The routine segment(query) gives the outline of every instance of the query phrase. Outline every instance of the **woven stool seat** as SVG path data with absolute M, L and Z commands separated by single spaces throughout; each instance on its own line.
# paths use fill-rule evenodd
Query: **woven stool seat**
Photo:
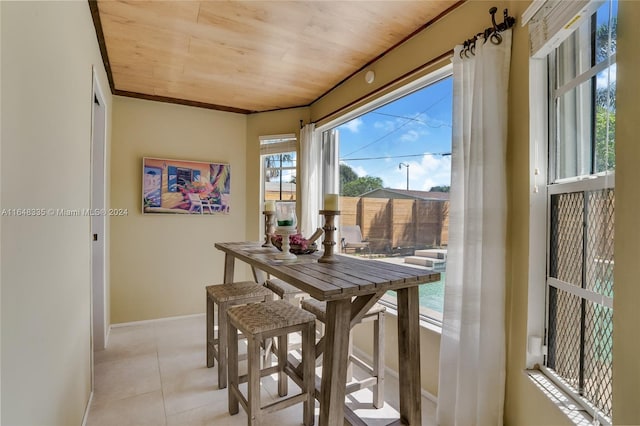
M 262 297 L 267 296 L 271 297 L 272 294 L 270 290 L 252 281 L 245 281 L 243 282 L 235 282 L 230 284 L 212 285 L 206 287 L 207 293 L 216 303 L 221 302 L 233 301 L 243 299 L 255 297 Z
M 276 295 L 282 299 L 287 301 L 293 305 L 299 307 L 302 299 L 308 297 L 307 293 L 281 279 L 275 278 L 270 278 L 265 281 L 265 287 L 272 291 Z M 272 352 L 277 349 L 277 341 L 273 340 L 272 342 L 267 343 L 267 352 L 266 356 L 270 357 Z M 299 344 L 292 344 L 289 349 L 299 348 Z M 270 347 L 273 343 L 274 348 Z
M 286 408 L 297 403 L 303 403 L 303 425 L 310 426 L 314 423 L 315 385 L 315 316 L 291 304 L 285 299 L 232 307 L 227 311 L 228 321 L 229 380 L 228 393 L 228 406 L 230 415 L 238 414 L 240 404 L 247 412 L 247 422 L 249 426 L 262 424 L 262 415 Z M 278 372 L 278 396 L 285 397 L 288 393 L 288 377 L 300 384 L 300 393 L 262 407 L 260 397 L 261 377 L 270 375 Z M 298 373 L 288 361 L 288 333 L 302 333 L 302 357 L 301 368 Z M 278 338 L 277 366 L 261 368 L 260 347 L 266 338 Z M 240 376 L 238 370 L 238 330 L 247 338 L 248 372 L 246 376 Z M 241 391 L 239 385 L 247 382 L 246 398 Z
M 227 311 L 230 307 L 243 304 L 264 302 L 273 299 L 273 293 L 263 286 L 251 281 L 236 282 L 206 286 L 207 317 L 206 321 L 207 349 L 207 367 L 213 367 L 216 359 L 218 363 L 218 386 L 221 390 L 227 387 Z M 218 337 L 215 336 L 216 321 L 218 325 Z M 214 312 L 217 304 L 217 316 Z
M 255 334 L 266 333 L 271 331 L 315 321 L 316 317 L 312 314 L 294 306 L 284 300 L 278 300 L 267 303 L 263 303 L 256 305 L 247 305 L 234 307 L 228 311 L 228 316 L 236 322 L 238 329 L 251 334 Z
M 301 305 L 304 310 L 306 310 L 316 316 L 319 321 L 326 323 L 326 301 L 319 301 L 315 299 L 306 299 L 301 302 Z M 383 305 L 377 303 L 367 311 L 365 317 L 376 315 L 387 310 Z
M 290 284 L 280 279 L 274 278 L 266 280 L 265 285 L 267 288 L 276 294 L 282 299 L 288 300 L 294 297 L 302 296 L 306 294 L 305 292 Z

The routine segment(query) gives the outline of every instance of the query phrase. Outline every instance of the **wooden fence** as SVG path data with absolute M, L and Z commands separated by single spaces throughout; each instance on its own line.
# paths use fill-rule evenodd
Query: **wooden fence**
M 353 197 L 340 197 L 341 211 L 340 221 L 341 225 L 359 225 L 362 231 L 363 238 L 369 241 L 373 252 L 384 253 L 389 253 L 403 249 L 409 250 L 427 248 L 441 247 L 448 245 L 449 201 L 439 200 L 420 200 Z

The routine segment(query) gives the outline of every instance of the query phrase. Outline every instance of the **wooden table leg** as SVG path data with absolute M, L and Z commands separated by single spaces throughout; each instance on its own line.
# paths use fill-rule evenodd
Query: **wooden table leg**
M 324 338 L 326 350 L 323 355 L 322 380 L 320 394 L 320 405 L 319 426 L 327 426 L 343 425 L 344 421 L 344 409 L 347 365 L 350 328 L 351 308 L 351 299 L 328 301 L 326 315 L 327 319 Z
M 419 322 L 419 297 L 418 286 L 408 288 L 397 290 L 398 320 L 398 337 L 399 365 L 403 367 L 399 368 L 400 414 L 402 423 L 408 425 L 421 425 L 421 390 L 420 357 Z
M 224 278 L 223 283 L 232 283 L 234 279 L 234 275 L 235 257 L 227 253 L 226 255 L 225 253 L 224 274 Z
M 262 285 L 264 284 L 268 277 L 268 275 L 263 271 L 252 266 L 252 271 L 254 278 L 255 282 Z

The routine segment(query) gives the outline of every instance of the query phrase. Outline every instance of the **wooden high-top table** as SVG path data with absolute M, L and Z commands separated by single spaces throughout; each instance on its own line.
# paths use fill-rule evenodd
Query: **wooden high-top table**
M 323 354 L 319 425 L 324 426 L 342 425 L 345 420 L 345 398 L 350 330 L 389 289 L 397 292 L 398 327 L 399 382 L 400 420 L 391 424 L 421 425 L 421 392 L 419 328 L 419 302 L 418 285 L 438 281 L 441 274 L 415 268 L 339 255 L 339 263 L 318 263 L 319 254 L 301 255 L 294 261 L 275 260 L 275 256 L 280 252 L 274 247 L 262 248 L 259 242 L 231 242 L 226 243 L 216 243 L 215 247 L 225 253 L 224 283 L 231 283 L 234 279 L 234 266 L 236 258 L 252 266 L 257 282 L 264 282 L 267 273 L 286 281 L 318 300 L 327 301 L 327 318 L 324 338 L 317 344 L 316 355 Z M 358 424 L 358 420 L 348 411 L 347 422 Z

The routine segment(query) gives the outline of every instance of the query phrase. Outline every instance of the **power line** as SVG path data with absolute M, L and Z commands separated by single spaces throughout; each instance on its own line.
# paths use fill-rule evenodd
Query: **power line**
M 362 150 L 380 141 L 393 133 L 394 133 L 412 121 L 412 119 L 407 118 L 407 121 L 403 123 L 394 129 L 382 136 L 372 142 L 365 145 L 345 155 L 347 156 L 353 154 Z M 429 106 L 424 110 L 415 115 L 416 118 L 430 109 L 449 96 L 450 95 L 446 94 L 435 102 Z
M 445 153 L 429 153 L 415 154 L 405 155 L 389 156 L 373 157 L 351 158 L 340 158 L 339 161 L 362 161 L 366 160 L 389 159 L 400 158 L 421 157 L 426 155 L 437 156 L 449 156 L 452 154 L 449 152 Z
M 433 125 L 426 121 L 415 118 L 385 113 L 377 112 L 372 112 L 375 114 L 392 117 L 410 120 L 415 121 L 422 123 L 431 128 L 452 127 L 452 125 L 450 124 L 444 123 L 437 126 Z M 419 113 L 418 116 L 420 115 Z

